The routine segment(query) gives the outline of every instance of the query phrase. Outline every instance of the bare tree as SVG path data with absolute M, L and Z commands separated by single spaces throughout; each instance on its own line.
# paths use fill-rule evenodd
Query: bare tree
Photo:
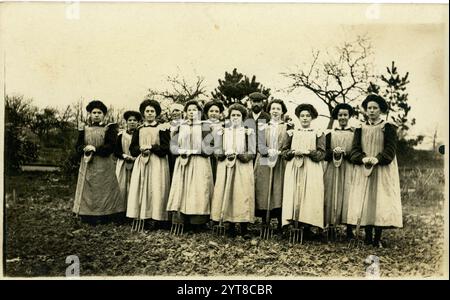
M 167 81 L 171 86 L 171 90 L 166 90 L 162 92 L 156 90 L 150 89 L 148 95 L 147 93 L 147 98 L 152 98 L 156 96 L 161 97 L 165 99 L 171 100 L 171 102 L 180 103 L 184 103 L 190 100 L 197 99 L 199 96 L 206 95 L 206 91 L 204 85 L 204 78 L 199 76 L 196 77 L 196 81 L 192 84 L 186 81 L 186 80 L 183 76 L 182 78 L 178 75 L 174 77 L 168 76 Z
M 433 150 L 436 154 L 437 148 L 436 149 L 437 142 L 436 144 L 437 138 L 437 125 L 434 131 L 433 140 Z
M 303 69 L 290 73 L 282 73 L 282 75 L 293 80 L 293 82 L 287 89 L 288 93 L 299 88 L 308 90 L 312 92 L 327 106 L 329 113 L 329 119 L 328 128 L 332 127 L 334 121 L 331 117 L 331 112 L 338 103 L 353 103 L 360 99 L 362 95 L 366 94 L 367 88 L 371 77 L 371 64 L 368 59 L 372 54 L 372 46 L 369 38 L 365 36 L 358 36 L 356 40 L 352 42 L 346 42 L 335 48 L 335 52 L 323 58 L 320 50 L 313 50 L 311 64 Z
M 87 121 L 87 117 L 84 113 L 84 99 L 81 97 L 78 101 L 72 104 L 72 110 L 74 115 L 73 117 L 75 118 L 74 122 L 76 123 L 77 129 L 81 124 L 82 123 L 86 123 Z

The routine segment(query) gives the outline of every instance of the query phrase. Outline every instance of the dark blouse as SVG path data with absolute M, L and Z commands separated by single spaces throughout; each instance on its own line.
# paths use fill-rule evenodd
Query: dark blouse
M 397 134 L 395 125 L 389 123 L 385 123 L 383 130 L 384 136 L 384 140 L 383 151 L 377 154 L 376 157 L 379 161 L 378 165 L 386 165 L 390 164 L 395 157 L 397 149 Z M 359 165 L 363 164 L 362 160 L 367 154 L 363 152 L 361 142 L 362 128 L 357 128 L 355 131 L 350 158 L 351 162 Z
M 103 157 L 107 157 L 113 153 L 116 140 L 116 137 L 118 133 L 118 128 L 117 124 L 113 123 L 111 124 L 105 125 L 106 129 L 105 133 L 104 142 L 101 146 L 96 147 L 96 150 L 94 154 Z M 85 130 L 80 130 L 76 144 L 76 150 L 77 154 L 81 157 L 84 153 L 83 149 L 87 146 L 85 143 Z
M 208 148 L 207 154 L 212 154 L 220 152 L 220 146 L 221 148 L 220 142 L 221 138 L 217 134 L 220 130 L 224 128 L 224 123 L 225 122 L 221 121 L 214 122 L 210 120 L 207 120 L 202 122 L 202 133 L 204 132 L 203 136 L 204 145 L 203 145 L 205 149 Z
M 155 154 L 160 157 L 164 157 L 168 154 L 169 150 L 170 135 L 169 130 L 159 130 L 159 144 L 155 144 L 151 145 L 151 149 L 150 152 Z M 142 125 L 135 130 L 133 134 L 130 146 L 130 154 L 134 157 L 138 157 L 141 153 L 139 139 L 139 133 L 142 128 L 147 127 L 157 127 L 158 123 L 151 125 L 146 124 Z
M 116 141 L 114 149 L 114 155 L 118 158 L 123 159 L 123 155 L 124 153 L 122 145 L 122 140 L 123 134 L 119 134 L 116 139 Z

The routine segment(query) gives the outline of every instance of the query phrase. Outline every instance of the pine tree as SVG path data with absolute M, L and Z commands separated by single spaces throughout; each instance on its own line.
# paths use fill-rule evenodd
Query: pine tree
M 219 85 L 212 93 L 213 98 L 223 101 L 226 106 L 228 106 L 234 103 L 239 102 L 243 99 L 250 94 L 254 92 L 260 92 L 269 97 L 270 93 L 270 89 L 266 88 L 260 83 L 256 81 L 256 78 L 253 74 L 251 80 L 247 76 L 243 74 L 238 72 L 235 67 L 231 73 L 225 72 L 225 76 L 224 79 L 218 79 Z
M 399 139 L 404 139 L 408 130 L 415 124 L 415 119 L 408 120 L 408 115 L 412 107 L 408 103 L 408 94 L 406 91 L 406 87 L 409 82 L 408 78 L 409 72 L 404 75 L 400 75 L 394 61 L 392 61 L 391 67 L 386 67 L 388 76 L 382 75 L 379 77 L 382 83 L 382 86 L 377 85 L 376 83 L 370 82 L 368 92 L 379 94 L 385 98 L 389 105 L 389 109 L 387 118 L 393 121 L 398 127 Z

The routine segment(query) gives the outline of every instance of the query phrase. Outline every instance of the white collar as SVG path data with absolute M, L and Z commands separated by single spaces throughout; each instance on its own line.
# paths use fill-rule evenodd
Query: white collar
M 297 131 L 302 131 L 311 132 L 315 130 L 312 128 L 305 128 L 301 127 L 297 129 L 299 130 Z
M 149 126 L 153 127 L 157 125 L 157 121 L 153 121 L 149 123 L 150 122 L 144 121 L 143 125 L 145 126 L 143 127 L 147 127 Z
M 347 125 L 345 128 L 341 128 L 340 126 L 334 128 L 335 131 L 351 131 L 352 129 L 351 127 Z
M 258 119 L 259 116 L 261 115 L 261 111 L 257 114 L 252 111 L 253 117 L 255 120 Z
M 380 120 L 378 121 L 379 122 L 373 123 L 369 120 L 367 120 L 367 124 L 373 126 L 381 124 L 384 120 L 380 118 Z
M 281 120 L 275 121 L 272 119 L 270 119 L 269 124 L 272 125 L 279 125 L 284 123 L 284 121 L 280 119 Z

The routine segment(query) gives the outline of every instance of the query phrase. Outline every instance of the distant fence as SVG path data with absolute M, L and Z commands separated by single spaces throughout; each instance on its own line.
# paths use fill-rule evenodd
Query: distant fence
M 57 172 L 61 170 L 62 169 L 58 166 L 50 165 L 31 164 L 29 165 L 22 165 L 21 167 L 21 171 L 26 172 Z

